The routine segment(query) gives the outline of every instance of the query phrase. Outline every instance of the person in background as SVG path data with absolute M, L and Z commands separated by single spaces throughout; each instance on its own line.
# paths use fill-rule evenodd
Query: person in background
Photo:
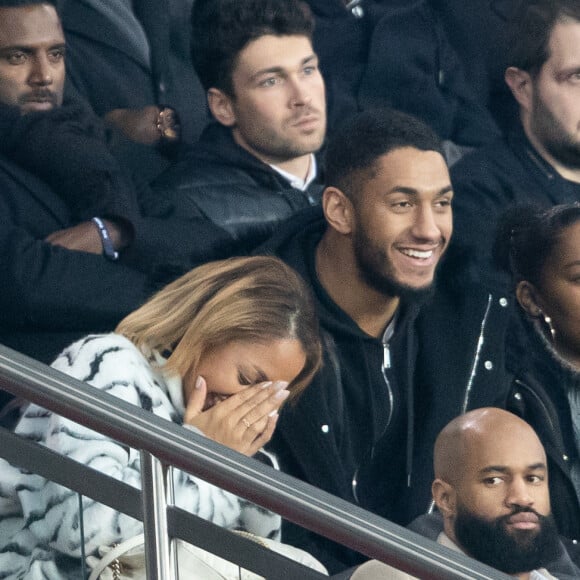
M 457 53 L 451 45 L 432 0 L 306 0 L 315 17 L 314 48 L 319 56 L 328 91 L 329 135 L 347 118 L 357 112 L 382 107 L 391 107 L 417 117 L 429 125 L 441 138 L 448 163 L 453 163 L 465 153 L 494 140 L 500 134 L 486 106 L 482 91 L 476 91 L 466 79 L 466 70 Z M 485 53 L 480 51 L 479 58 L 483 65 Z M 475 6 L 470 11 L 479 11 Z
M 517 207 L 507 213 L 502 219 L 494 250 L 499 265 L 509 272 L 517 299 L 517 308 L 508 336 L 506 365 L 512 378 L 512 388 L 506 406 L 532 425 L 542 440 L 550 462 L 552 505 L 560 533 L 572 540 L 580 540 L 580 329 L 578 286 L 580 270 L 580 204 L 566 204 L 547 209 L 531 206 Z
M 96 114 L 107 122 L 109 147 L 123 166 L 146 181 L 150 181 L 165 169 L 178 155 L 180 142 L 191 144 L 196 141 L 209 120 L 204 93 L 192 65 L 190 57 L 191 31 L 189 23 L 193 0 L 59 0 L 59 10 L 67 42 L 67 91 L 76 92 L 89 103 Z
M 491 257 L 493 238 L 490 234 L 498 223 L 499 217 L 506 209 L 516 204 L 533 203 L 546 207 L 580 200 L 580 83 L 578 79 L 580 67 L 580 4 L 575 0 L 532 0 L 520 3 L 511 20 L 508 61 L 505 79 L 519 108 L 519 120 L 505 137 L 465 157 L 452 168 L 451 174 L 455 194 L 455 225 L 454 244 L 472 253 L 472 277 L 503 289 L 510 285 L 509 276 L 496 268 Z
M 271 437 L 275 429 L 279 409 L 285 400 L 298 398 L 320 365 L 321 353 L 317 319 L 309 291 L 296 273 L 273 257 L 235 258 L 200 266 L 166 287 L 121 322 L 114 333 L 88 336 L 65 349 L 52 365 L 56 369 L 169 421 L 189 427 L 245 455 L 254 456 Z M 13 468 L 3 460 L 0 475 L 3 500 L 0 515 L 0 570 L 9 578 L 25 577 L 55 580 L 80 577 L 81 548 L 77 520 L 84 517 L 84 553 L 91 556 L 99 546 L 119 543 L 141 532 L 143 524 L 85 497 L 81 514 L 76 494 L 29 472 Z M 14 431 L 131 485 L 140 487 L 140 453 L 70 420 L 30 404 Z M 173 471 L 176 505 L 222 526 L 279 539 L 280 517 L 182 471 Z
M 227 231 L 238 241 L 239 251 L 252 249 L 271 234 L 278 223 L 301 209 L 319 203 L 321 189 L 320 174 L 315 155 L 322 145 L 326 129 L 325 86 L 312 45 L 313 20 L 304 4 L 297 0 L 199 0 L 194 5 L 192 16 L 192 57 L 195 69 L 207 94 L 208 105 L 214 121 L 203 133 L 197 144 L 153 183 L 154 190 L 162 197 L 169 197 L 177 206 L 181 216 L 205 216 Z
M 135 188 L 108 150 L 100 120 L 80 103 L 68 101 L 64 93 L 66 44 L 58 13 L 51 2 L 31 0 L 0 0 L 0 272 L 3 282 L 0 292 L 0 342 L 45 362 L 50 362 L 66 344 L 90 332 L 112 330 L 121 319 L 141 304 L 161 285 L 201 262 L 224 256 L 232 240 L 224 231 L 203 218 L 182 219 L 171 205 Z M 174 269 L 180 273 L 169 276 Z

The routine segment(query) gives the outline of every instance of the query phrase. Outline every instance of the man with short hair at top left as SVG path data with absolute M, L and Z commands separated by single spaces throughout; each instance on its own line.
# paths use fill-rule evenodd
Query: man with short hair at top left
M 0 277 L 3 281 L 0 291 L 0 342 L 45 362 L 51 362 L 64 346 L 87 332 L 112 329 L 128 313 L 140 305 L 165 277 L 161 270 L 171 265 L 178 273 L 204 258 L 210 259 L 221 243 L 230 243 L 231 237 L 206 220 L 187 220 L 174 217 L 170 204 L 153 204 L 151 196 L 145 191 L 138 192 L 107 149 L 103 126 L 81 101 L 72 101 L 65 93 L 66 42 L 55 5 L 47 0 L 0 0 Z M 0 405 L 9 396 L 0 392 Z
M 268 237 L 280 222 L 299 210 L 319 203 L 322 188 L 316 154 L 324 141 L 326 126 L 325 86 L 312 45 L 313 20 L 306 5 L 298 0 L 198 0 L 194 5 L 192 15 L 192 59 L 199 78 L 206 91 L 208 104 L 213 120 L 192 149 L 185 153 L 183 160 L 170 168 L 153 183 L 156 192 L 175 201 L 182 215 L 204 215 L 238 239 L 240 250 L 253 248 Z

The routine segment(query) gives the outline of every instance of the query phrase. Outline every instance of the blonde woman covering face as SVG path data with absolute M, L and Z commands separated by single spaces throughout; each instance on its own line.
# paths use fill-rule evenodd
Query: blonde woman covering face
M 197 430 L 204 435 L 249 456 L 256 454 L 273 434 L 281 404 L 299 395 L 320 365 L 321 350 L 316 319 L 309 295 L 298 275 L 274 257 L 236 258 L 201 266 L 169 285 L 119 324 L 114 334 L 91 335 L 67 348 L 54 362 L 53 367 L 166 419 Z M 4 464 L 0 466 L 3 489 L 8 499 L 0 507 L 0 569 L 33 578 L 40 577 L 59 580 L 79 574 L 81 551 L 78 528 L 78 496 L 57 485 Z M 139 453 L 73 422 L 31 404 L 25 412 L 15 431 L 135 487 L 140 487 Z M 176 505 L 224 527 L 247 530 L 259 535 L 279 539 L 280 517 L 186 473 L 175 470 L 174 482 Z M 142 531 L 142 523 L 83 497 L 84 545 L 86 555 L 94 554 L 99 546 L 119 543 Z

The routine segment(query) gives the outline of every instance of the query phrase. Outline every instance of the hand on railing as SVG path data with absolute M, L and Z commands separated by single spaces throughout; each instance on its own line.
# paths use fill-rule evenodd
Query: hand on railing
M 201 376 L 190 396 L 184 416 L 184 424 L 195 426 L 208 437 L 248 456 L 252 456 L 269 441 L 273 434 L 278 417 L 278 410 L 289 394 L 288 383 L 281 381 L 259 383 L 214 404 L 207 408 L 206 398 L 211 398 L 213 394 L 207 394 L 207 384 Z

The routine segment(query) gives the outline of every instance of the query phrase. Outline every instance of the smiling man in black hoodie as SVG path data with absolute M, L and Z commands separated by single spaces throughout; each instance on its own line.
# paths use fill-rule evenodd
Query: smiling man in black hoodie
M 471 408 L 502 403 L 502 336 L 508 301 L 477 288 L 467 292 L 446 274 L 444 284 L 435 284 L 435 271 L 446 249 L 452 232 L 452 190 L 439 139 L 430 128 L 414 117 L 392 110 L 362 112 L 342 126 L 328 145 L 322 211 L 310 210 L 293 218 L 263 249 L 276 254 L 298 270 L 311 285 L 317 301 L 325 346 L 326 365 L 296 404 L 283 409 L 273 443 L 285 471 L 404 526 L 429 507 L 433 440 L 441 428 L 453 417 Z M 284 539 L 310 550 L 334 572 L 359 563 L 358 555 L 289 525 Z

